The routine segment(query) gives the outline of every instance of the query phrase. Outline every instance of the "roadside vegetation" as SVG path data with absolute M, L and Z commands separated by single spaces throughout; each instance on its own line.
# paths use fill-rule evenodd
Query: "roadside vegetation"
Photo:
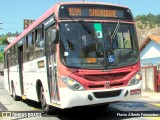
M 8 45 L 9 44 L 7 40 L 7 38 L 12 36 L 16 36 L 20 33 L 17 33 L 19 32 L 13 33 L 8 32 L 10 33 L 0 35 L 0 45 Z M 4 58 L 3 51 L 0 51 L 0 64 L 3 63 Z
M 152 29 L 158 27 L 160 27 L 160 13 L 159 15 L 155 15 L 150 13 L 146 15 L 145 14 L 136 16 L 135 19 L 138 24 L 138 27 L 141 29 L 149 29 L 147 30 Z

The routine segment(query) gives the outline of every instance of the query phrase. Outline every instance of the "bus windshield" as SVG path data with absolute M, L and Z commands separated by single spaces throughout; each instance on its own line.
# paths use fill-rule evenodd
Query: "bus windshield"
M 92 69 L 107 69 L 121 67 L 125 66 L 132 65 L 138 62 L 139 58 L 138 54 L 138 50 L 137 39 L 134 26 L 135 25 L 131 24 L 121 23 L 121 24 L 113 22 L 90 22 L 82 21 L 85 22 L 85 26 L 80 22 L 64 22 L 60 23 L 60 31 L 61 37 L 60 48 L 61 60 L 63 64 L 69 67 L 77 68 Z M 95 32 L 96 37 L 92 37 Z

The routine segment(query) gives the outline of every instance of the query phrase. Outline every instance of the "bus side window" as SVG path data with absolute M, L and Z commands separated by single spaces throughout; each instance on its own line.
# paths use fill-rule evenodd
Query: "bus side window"
M 55 54 L 56 50 L 56 44 L 52 43 L 51 36 L 52 29 L 55 29 L 55 26 L 51 26 L 47 29 L 45 38 L 46 40 L 46 55 L 50 56 L 49 63 L 51 66 L 52 62 L 51 55 L 54 54 Z M 55 58 L 55 60 L 56 60 L 56 59 Z
M 15 64 L 15 59 L 16 61 L 15 56 L 15 44 L 13 47 L 13 55 L 12 55 L 13 67 Z
M 11 47 L 11 52 L 10 56 L 11 66 L 14 66 L 14 46 Z
M 25 61 L 28 61 L 29 59 L 29 52 L 28 45 L 29 47 L 28 42 L 28 36 L 26 36 L 26 52 Z
M 41 26 L 36 29 L 35 32 L 35 58 L 43 57 L 45 53 L 45 51 L 44 46 L 45 48 L 44 41 L 44 28 L 42 24 Z
M 12 50 L 12 46 L 10 49 L 10 57 L 9 55 L 10 66 L 12 66 L 12 53 L 13 55 Z
M 17 47 L 17 43 L 15 46 L 15 57 L 14 55 L 15 59 L 14 57 L 15 61 L 15 65 L 19 64 L 18 63 L 18 54 Z
M 4 69 L 8 68 L 7 67 L 7 64 L 6 53 L 4 53 Z
M 29 61 L 34 59 L 34 46 L 33 33 L 31 34 L 29 34 L 28 39 L 28 44 L 29 46 L 28 47 L 30 52 L 28 53 L 30 53 L 29 56 Z
M 29 34 L 26 38 L 26 61 L 30 61 L 34 59 L 34 41 L 32 35 L 33 34 Z

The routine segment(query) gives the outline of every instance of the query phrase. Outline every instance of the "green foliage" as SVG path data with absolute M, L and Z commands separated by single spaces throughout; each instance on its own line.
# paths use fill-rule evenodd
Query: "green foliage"
M 143 26 L 140 24 L 138 24 L 138 27 L 141 29 L 143 29 Z
M 7 37 L 8 36 L 3 36 L 1 37 L 0 38 L 0 45 L 4 45 L 5 43 L 5 45 L 8 44 Z M 4 57 L 3 52 L 0 52 L 0 63 L 4 63 L 3 62 Z
M 3 36 L 1 37 L 0 38 L 0 45 L 7 44 L 8 44 L 7 37 L 8 36 Z
M 5 34 L 0 35 L 0 45 L 5 45 L 9 44 L 7 40 L 8 37 L 14 36 L 18 36 L 20 34 L 18 32 L 12 33 L 10 32 L 8 33 L 4 35 Z M 4 57 L 4 56 L 3 52 L 0 52 L 0 63 L 3 63 Z
M 7 38 L 10 37 L 18 36 L 20 34 L 17 32 L 13 33 L 9 32 L 7 33 L 4 35 L 5 34 L 0 35 L 0 45 L 7 44 L 8 44 Z
M 136 16 L 135 19 L 137 21 L 141 21 L 141 22 L 145 29 L 147 27 L 148 25 L 150 29 L 155 28 L 156 24 L 158 26 L 160 26 L 160 14 L 158 15 L 154 15 L 150 13 L 146 15 L 145 14 Z M 137 26 L 141 29 L 142 29 L 142 26 Z

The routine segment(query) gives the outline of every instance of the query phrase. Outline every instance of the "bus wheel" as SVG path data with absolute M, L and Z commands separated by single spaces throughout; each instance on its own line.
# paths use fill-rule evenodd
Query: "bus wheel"
M 12 96 L 15 101 L 18 101 L 19 100 L 19 96 L 16 95 L 14 84 L 12 82 Z
M 46 99 L 44 94 L 44 90 L 42 86 L 41 88 L 40 95 L 40 100 L 42 109 L 44 112 L 44 113 L 48 114 L 52 114 L 53 113 L 55 108 L 54 108 L 51 106 L 47 104 Z

